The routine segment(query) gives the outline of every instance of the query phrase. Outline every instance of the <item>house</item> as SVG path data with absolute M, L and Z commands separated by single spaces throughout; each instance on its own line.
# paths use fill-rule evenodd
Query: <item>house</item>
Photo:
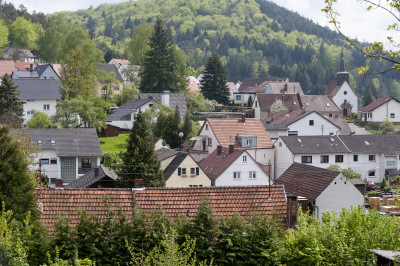
M 10 60 L 14 60 L 26 62 L 31 62 L 31 63 L 35 62 L 36 57 L 28 50 L 14 47 L 12 47 L 5 49 L 5 51 L 3 53 L 3 57 L 6 59 Z
M 231 101 L 235 100 L 234 99 L 234 93 L 237 93 L 238 91 L 238 87 L 232 82 L 227 82 L 227 85 L 229 89 L 230 94 L 229 99 Z
M 198 80 L 193 76 L 188 76 L 188 82 L 187 89 L 192 92 L 199 93 L 201 89 L 200 88 L 200 84 Z
M 10 60 L 0 60 L 0 79 L 6 74 L 10 75 L 11 77 L 12 72 L 16 70 L 15 66 L 14 65 L 14 61 Z
M 316 167 L 327 168 L 331 165 L 337 165 L 343 168 L 350 168 L 361 175 L 362 180 L 373 181 L 380 184 L 384 178 L 388 181 L 392 172 L 397 173 L 400 166 L 400 135 L 340 135 L 336 136 L 281 136 L 275 143 L 275 178 L 279 177 L 292 163 L 296 163 L 308 164 Z
M 176 156 L 178 152 L 178 151 L 171 149 L 170 149 L 163 147 L 163 148 L 155 150 L 155 155 L 156 153 L 157 158 L 160 162 L 161 166 L 160 166 L 163 171 L 164 171 Z
M 34 69 L 34 71 L 36 71 L 39 77 L 39 79 L 51 79 L 60 80 L 60 78 L 56 71 L 54 69 L 52 65 L 53 64 L 44 64 L 40 65 L 37 65 Z
M 273 142 L 274 142 L 281 136 L 288 136 L 288 129 L 285 125 L 281 124 L 276 124 L 266 123 L 264 124 L 263 124 L 265 129 Z
M 165 91 L 161 93 L 140 93 L 139 98 L 142 99 L 152 99 L 160 104 L 167 106 L 168 106 L 174 109 L 178 106 L 181 117 L 184 117 L 188 111 L 185 96 L 183 93 L 170 93 L 169 91 Z
M 36 67 L 36 63 L 28 62 L 26 62 L 14 61 L 14 64 L 15 70 L 22 71 L 29 71 L 34 68 Z
M 246 150 L 234 149 L 233 144 L 228 147 L 218 146 L 210 155 L 199 163 L 201 168 L 211 180 L 213 186 L 240 186 L 263 185 L 267 185 L 270 181 L 268 175 Z
M 154 135 L 152 140 L 155 147 L 155 150 L 157 150 L 165 147 L 166 146 L 166 142 L 165 142 L 160 138 L 155 136 Z
M 290 111 L 295 110 L 301 110 L 302 106 L 300 96 L 299 94 L 275 94 L 257 93 L 254 100 L 253 105 L 254 113 L 254 117 L 260 119 L 264 121 L 268 118 L 270 113 L 270 109 L 273 103 L 278 100 L 281 100 L 285 108 Z
M 332 98 L 329 97 L 324 95 L 300 95 L 301 107 L 306 111 L 315 111 L 319 113 L 328 118 L 342 118 L 342 110 L 333 102 Z
M 122 92 L 124 80 L 119 72 L 117 68 L 114 64 L 98 64 L 97 67 L 98 70 L 103 71 L 105 75 L 106 75 L 110 74 L 115 75 L 115 80 L 110 84 L 106 83 L 106 81 L 100 78 L 97 92 L 98 96 L 101 96 L 108 92 L 103 89 L 105 85 L 108 91 L 108 89 L 112 89 L 112 94 L 119 94 Z
M 245 118 L 244 116 L 240 119 L 206 119 L 197 137 L 191 138 L 194 142 L 191 148 L 190 152 L 197 162 L 203 159 L 216 150 L 217 146 L 228 147 L 233 144 L 235 149 L 245 150 L 254 158 L 256 162 L 266 166 L 271 160 L 272 166 L 274 161 L 274 146 L 268 134 L 259 119 Z
M 342 173 L 299 163 L 294 163 L 276 180 L 276 184 L 283 185 L 287 194 L 294 194 L 299 196 L 299 201 L 303 207 L 310 209 L 315 214 L 318 219 L 321 219 L 324 212 L 331 211 L 341 212 L 343 208 L 349 209 L 360 205 L 364 205 L 364 196 Z
M 32 111 L 38 111 L 46 113 L 50 117 L 56 113 L 56 104 L 61 98 L 61 97 L 58 85 L 55 79 L 50 79 L 46 80 L 42 79 L 17 79 L 13 81 L 17 87 L 17 89 L 20 93 L 18 96 L 19 99 L 24 102 L 23 107 L 23 113 L 24 125 L 32 118 Z
M 131 64 L 129 60 L 125 59 L 114 58 L 112 59 L 107 63 L 113 65 L 118 69 L 122 66 L 126 65 L 130 65 Z
M 284 81 L 286 82 L 269 82 L 266 86 L 265 91 L 262 93 L 273 94 L 295 94 L 304 95 L 304 93 L 301 86 L 299 82 L 288 82 Z
M 106 209 L 104 204 L 108 204 L 111 211 L 120 211 L 129 219 L 134 211 L 140 207 L 147 214 L 161 209 L 172 219 L 183 216 L 190 220 L 194 218 L 203 198 L 209 198 L 214 216 L 231 216 L 238 214 L 245 218 L 249 218 L 256 213 L 261 213 L 285 224 L 287 216 L 287 205 L 283 186 L 248 186 L 226 187 L 180 188 L 158 188 L 116 189 L 72 189 L 68 188 L 62 189 L 36 189 L 36 199 L 41 213 L 40 218 L 50 233 L 54 233 L 54 226 L 60 214 L 70 217 L 70 226 L 75 227 L 79 222 L 79 210 L 83 210 L 90 214 L 96 214 L 101 222 L 105 219 Z
M 337 79 L 329 82 L 329 83 L 322 93 L 322 94 L 330 97 L 333 101 L 342 111 L 344 117 L 347 117 L 351 115 L 351 111 L 352 112 L 358 113 L 358 98 L 357 96 L 349 85 L 349 73 L 345 70 L 344 63 L 344 59 L 342 55 L 341 61 L 341 65 L 340 70 L 337 74 Z
M 126 59 L 122 59 L 114 58 L 107 63 L 113 65 L 117 68 L 117 69 L 123 80 L 123 83 L 129 86 L 131 82 L 131 78 L 137 79 L 140 66 L 136 65 L 131 65 L 130 61 Z
M 129 130 L 131 129 L 136 118 L 136 114 L 141 111 L 143 112 L 150 108 L 155 102 L 154 100 L 147 98 L 149 99 L 134 99 L 130 101 L 116 109 L 113 110 L 111 115 L 108 116 L 106 120 L 107 125 L 110 125 L 121 129 L 125 129 Z
M 211 181 L 190 154 L 183 152 L 177 152 L 172 160 L 164 170 L 163 172 L 164 176 L 164 180 L 166 184 L 166 187 L 196 187 L 211 186 Z
M 395 123 L 400 123 L 400 101 L 394 97 L 385 97 L 383 98 L 379 98 L 370 104 L 364 107 L 360 111 L 362 121 L 374 123 L 372 122 L 382 123 L 386 118 Z
M 33 71 L 32 67 L 29 71 L 21 70 L 21 71 L 19 70 L 13 71 L 11 76 L 13 80 L 24 79 L 39 79 L 39 75 L 38 75 L 37 71 Z
M 75 180 L 79 177 L 89 172 L 94 168 L 100 166 L 100 159 L 103 154 L 100 145 L 96 130 L 93 128 L 75 128 L 73 129 L 26 129 L 22 132 L 27 136 L 31 136 L 33 142 L 38 144 L 41 150 L 35 158 L 36 165 L 31 165 L 31 168 L 38 171 L 49 178 L 50 186 L 54 186 L 56 179 L 62 179 L 65 185 Z
M 78 178 L 72 181 L 64 187 L 69 188 L 115 188 L 115 182 L 118 178 L 118 175 L 111 170 L 106 167 L 102 165 L 98 165 L 100 166 L 94 168 L 89 172 Z

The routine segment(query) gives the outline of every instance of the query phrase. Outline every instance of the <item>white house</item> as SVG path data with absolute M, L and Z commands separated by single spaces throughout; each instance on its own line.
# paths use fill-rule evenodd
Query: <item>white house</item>
M 32 115 L 32 111 L 38 111 L 46 113 L 50 117 L 56 113 L 56 105 L 57 101 L 61 99 L 59 88 L 55 79 L 18 79 L 13 81 L 17 86 L 17 90 L 21 93 L 17 96 L 24 102 L 23 107 L 23 111 L 24 125 L 31 119 Z
M 190 151 L 191 155 L 198 161 L 206 157 L 217 149 L 217 146 L 229 147 L 229 145 L 234 145 L 235 149 L 245 150 L 253 157 L 255 161 L 263 165 L 267 165 L 270 162 L 273 166 L 274 158 L 274 146 L 267 132 L 259 119 L 246 118 L 242 117 L 242 119 L 207 119 L 200 130 L 198 136 L 191 139 L 194 141 Z
M 361 116 L 363 121 L 368 122 L 376 122 L 380 123 L 384 121 L 387 117 L 391 122 L 400 122 L 400 101 L 393 97 L 387 97 L 385 98 L 379 98 L 370 104 L 362 108 L 360 111 Z
M 213 186 L 238 186 L 261 185 L 265 185 L 269 184 L 269 177 L 267 174 L 246 150 L 234 149 L 234 145 L 231 145 L 227 148 L 220 146 L 205 159 L 200 162 L 200 166 L 205 173 L 211 180 Z
M 399 156 L 400 152 L 400 135 L 340 135 L 338 136 L 281 136 L 275 143 L 275 178 L 277 178 L 285 171 L 289 168 L 292 163 L 297 163 L 306 164 L 322 168 L 327 168 L 332 165 L 339 165 L 342 169 L 350 168 L 361 175 L 361 178 L 369 181 L 373 181 L 379 184 L 385 177 L 387 181 L 392 172 L 396 173 L 400 166 Z
M 286 194 L 294 194 L 303 199 L 303 204 L 310 209 L 315 214 L 318 219 L 321 219 L 324 212 L 329 211 L 341 212 L 343 208 L 350 209 L 351 207 L 364 206 L 364 195 L 354 186 L 350 180 L 345 177 L 342 173 L 299 163 L 293 163 L 279 178 L 276 183 L 285 187 Z M 301 204 L 302 200 L 299 201 Z
M 97 135 L 96 129 L 92 128 L 76 128 L 74 129 L 24 129 L 24 134 L 32 137 L 32 141 L 38 144 L 41 149 L 35 160 L 36 164 L 31 166 L 32 169 L 36 170 L 49 178 L 51 187 L 55 185 L 55 179 L 62 179 L 64 183 L 69 183 L 100 165 L 100 159 L 103 154 Z
M 51 79 L 60 80 L 60 78 L 56 71 L 54 69 L 52 65 L 53 64 L 45 64 L 41 65 L 37 65 L 33 70 L 37 72 L 40 79 Z

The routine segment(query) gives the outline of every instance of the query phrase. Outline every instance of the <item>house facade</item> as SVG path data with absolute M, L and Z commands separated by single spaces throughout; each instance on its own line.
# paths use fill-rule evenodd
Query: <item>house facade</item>
M 33 142 L 37 143 L 41 150 L 38 154 L 35 160 L 35 165 L 30 165 L 31 168 L 48 177 L 50 186 L 55 186 L 55 179 L 62 179 L 65 184 L 69 183 L 100 165 L 100 159 L 103 154 L 101 149 L 95 128 L 77 128 L 75 129 L 26 129 L 22 132 L 27 136 L 31 136 Z
M 60 78 L 56 71 L 54 69 L 52 65 L 53 64 L 45 64 L 41 65 L 37 65 L 33 70 L 37 72 L 40 79 L 51 79 L 60 80 Z
M 364 107 L 360 111 L 361 117 L 363 121 L 367 122 L 371 122 L 382 123 L 386 118 L 390 121 L 396 123 L 400 123 L 400 101 L 393 97 L 387 97 L 385 98 L 380 98 L 376 100 L 370 104 Z

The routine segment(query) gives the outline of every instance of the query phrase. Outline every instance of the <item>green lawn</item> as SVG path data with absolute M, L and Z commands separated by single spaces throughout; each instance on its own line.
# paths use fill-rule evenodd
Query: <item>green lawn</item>
M 126 149 L 126 140 L 129 136 L 129 133 L 126 134 L 119 134 L 119 136 L 117 137 L 109 137 L 99 138 L 100 143 L 104 143 L 105 144 L 101 144 L 101 146 L 103 153 L 112 153 L 119 152 Z

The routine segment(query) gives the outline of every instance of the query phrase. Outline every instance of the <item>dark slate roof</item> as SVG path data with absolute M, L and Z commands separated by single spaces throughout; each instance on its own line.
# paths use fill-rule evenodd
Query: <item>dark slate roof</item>
M 400 101 L 393 97 L 382 97 L 384 98 L 379 98 L 375 100 L 375 101 L 368 105 L 364 107 L 359 111 L 362 112 L 370 112 L 374 110 L 380 106 L 388 102 L 393 99 L 398 102 L 400 103 Z
M 122 83 L 124 81 L 116 66 L 113 64 L 99 64 L 97 65 L 98 69 L 103 70 L 108 73 L 115 73 L 116 79 Z
M 314 200 L 325 190 L 340 173 L 338 172 L 322 168 L 315 167 L 310 165 L 297 163 L 293 163 L 276 181 L 276 184 L 284 185 L 285 192 L 289 194 L 293 194 Z M 298 185 L 296 189 L 295 182 L 298 182 Z M 295 181 L 297 175 L 298 181 Z
M 344 143 L 352 152 L 365 153 L 382 153 L 388 156 L 395 156 L 400 153 L 400 135 L 353 135 L 349 136 L 339 136 Z
M 188 110 L 187 107 L 186 98 L 185 100 L 185 95 L 181 93 L 169 93 L 169 106 L 174 109 L 175 109 L 178 105 L 180 114 L 183 118 L 185 116 Z M 141 93 L 139 97 L 140 99 L 144 99 L 151 98 L 155 101 L 161 104 L 161 98 L 162 94 L 160 93 Z
M 172 149 L 162 148 L 157 150 L 156 149 L 155 153 L 159 161 L 162 161 L 168 158 L 177 154 L 178 152 Z
M 290 151 L 294 154 L 314 154 L 327 153 L 325 154 L 334 153 L 349 153 L 350 151 L 342 142 L 337 136 L 281 136 L 282 141 L 284 142 Z
M 38 79 L 39 77 L 38 73 L 35 71 L 13 71 L 12 74 L 12 78 L 16 78 L 14 77 L 25 79 Z
M 34 68 L 34 72 L 35 71 L 37 72 L 39 77 L 41 77 L 45 70 L 50 67 L 54 72 L 58 77 L 58 75 L 56 71 L 55 71 L 51 65 L 52 64 L 41 64 L 43 65 L 38 65 Z
M 114 110 L 112 114 L 107 117 L 107 121 L 114 121 L 125 116 L 126 115 L 130 114 L 136 109 L 151 101 L 151 99 L 134 99 Z
M 38 143 L 38 140 L 41 140 L 41 144 L 38 146 L 44 150 L 49 149 L 55 149 L 58 157 L 92 156 L 101 156 L 103 155 L 102 151 L 97 134 L 96 129 L 92 128 L 75 128 L 73 129 L 26 129 L 23 131 L 25 135 L 31 135 L 34 142 Z M 53 145 L 51 140 L 54 141 Z
M 168 166 L 164 171 L 164 179 L 166 182 L 173 173 L 180 165 L 184 159 L 188 156 L 191 156 L 187 153 L 183 152 L 178 152 L 176 156 L 171 162 Z
M 104 179 L 109 179 L 110 181 L 114 181 L 118 179 L 118 175 L 113 172 L 106 167 L 102 165 L 98 166 L 100 167 L 91 170 L 90 172 L 75 180 L 74 180 L 64 187 L 71 188 L 88 188 L 95 184 L 96 183 Z M 96 171 L 98 171 L 97 173 L 96 175 Z
M 18 97 L 22 100 L 33 99 L 39 99 L 43 100 L 47 99 L 52 100 L 58 100 L 62 98 L 60 94 L 58 85 L 56 80 L 48 79 L 17 79 L 13 82 L 18 86 L 17 89 L 20 93 Z

